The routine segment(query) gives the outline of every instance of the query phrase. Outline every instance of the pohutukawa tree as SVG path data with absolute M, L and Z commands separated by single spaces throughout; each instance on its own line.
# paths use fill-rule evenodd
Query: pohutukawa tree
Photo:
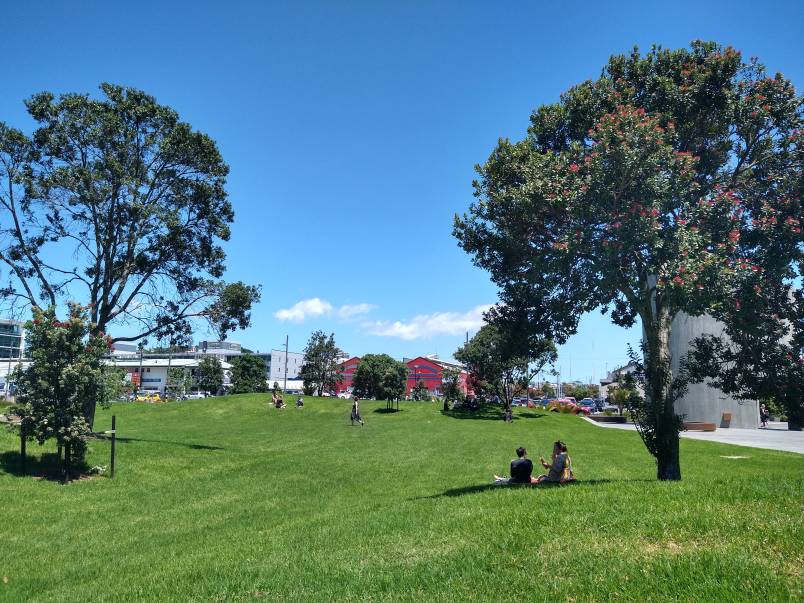
M 26 101 L 27 110 L 38 126 L 31 137 L 0 122 L 0 264 L 6 267 L 1 295 L 7 303 L 46 307 L 57 305 L 67 299 L 79 299 L 88 304 L 93 333 L 109 332 L 112 326 L 128 325 L 126 333 L 116 327 L 115 341 L 132 341 L 147 336 L 176 338 L 187 335 L 193 318 L 207 318 L 219 335 L 248 324 L 251 305 L 259 300 L 259 288 L 241 283 L 227 284 L 223 280 L 225 255 L 219 242 L 229 240 L 233 211 L 224 186 L 229 169 L 212 139 L 179 119 L 178 113 L 139 90 L 102 83 L 100 99 L 81 94 L 66 94 L 57 98 L 49 92 L 38 93 Z
M 669 336 L 671 321 L 681 311 L 697 316 L 727 304 L 745 304 L 762 295 L 762 284 L 746 293 L 742 285 L 749 276 L 778 284 L 801 274 L 801 150 L 802 99 L 784 76 L 767 77 L 764 67 L 755 60 L 744 62 L 737 51 L 707 42 L 694 42 L 689 49 L 670 51 L 654 47 L 649 53 L 612 57 L 597 80 L 584 82 L 563 94 L 559 102 L 534 111 L 526 139 L 516 143 L 501 139 L 475 181 L 476 201 L 464 217 L 456 217 L 454 234 L 478 266 L 487 269 L 501 289 L 503 301 L 542 325 L 546 334 L 560 344 L 575 332 L 581 314 L 599 308 L 610 313 L 614 323 L 628 327 L 640 320 L 643 331 L 646 399 L 640 434 L 657 461 L 659 480 L 680 480 L 678 434 L 682 424 L 673 404 L 682 387 L 671 375 Z M 773 257 L 758 251 L 773 232 Z
M 21 429 L 24 437 L 33 438 L 42 444 L 49 439 L 56 439 L 63 454 L 65 475 L 69 478 L 69 467 L 83 460 L 96 406 L 107 403 L 111 392 L 102 358 L 108 351 L 112 341 L 104 334 L 92 334 L 85 307 L 70 303 L 68 320 L 58 320 L 54 309 L 44 310 L 33 308 L 33 319 L 26 324 L 27 347 L 31 357 L 31 365 L 24 370 L 17 370 L 14 379 L 17 389 L 16 403 L 11 412 L 21 417 Z

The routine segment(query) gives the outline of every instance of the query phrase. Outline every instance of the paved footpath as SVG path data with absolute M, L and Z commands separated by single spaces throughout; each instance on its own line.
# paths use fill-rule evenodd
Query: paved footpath
M 769 423 L 769 427 L 765 429 L 752 429 L 720 428 L 713 432 L 685 431 L 681 433 L 681 437 L 691 439 L 717 442 L 757 448 L 791 452 L 804 454 L 804 431 L 787 431 L 787 423 Z M 632 423 L 620 424 L 610 424 L 598 423 L 589 419 L 584 419 L 601 428 L 611 428 L 635 431 L 635 427 Z

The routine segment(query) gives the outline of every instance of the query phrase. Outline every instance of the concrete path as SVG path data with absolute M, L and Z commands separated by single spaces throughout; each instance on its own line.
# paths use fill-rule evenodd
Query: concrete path
M 692 439 L 717 442 L 757 448 L 791 452 L 804 454 L 804 431 L 787 431 L 787 423 L 769 423 L 769 427 L 765 429 L 750 429 L 720 428 L 713 432 L 683 431 L 680 437 Z M 589 419 L 584 419 L 598 427 L 630 430 L 635 431 L 635 427 L 632 423 L 620 424 L 610 424 L 598 423 Z

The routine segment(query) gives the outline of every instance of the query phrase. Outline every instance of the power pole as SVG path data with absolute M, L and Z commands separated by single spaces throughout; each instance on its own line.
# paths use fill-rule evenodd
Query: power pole
M 135 390 L 135 396 L 141 392 L 142 386 L 142 376 L 143 354 L 143 346 L 140 342 L 139 349 L 139 370 L 138 375 L 137 386 Z
M 287 378 L 288 356 L 288 348 L 289 336 L 286 334 L 285 356 L 284 361 L 284 380 L 283 393 L 287 393 Z

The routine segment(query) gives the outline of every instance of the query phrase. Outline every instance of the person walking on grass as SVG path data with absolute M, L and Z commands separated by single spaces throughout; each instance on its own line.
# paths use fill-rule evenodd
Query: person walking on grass
M 365 425 L 360 414 L 359 403 L 359 399 L 356 395 L 353 400 L 351 411 L 351 424 L 354 425 L 355 421 L 360 422 L 361 427 Z

